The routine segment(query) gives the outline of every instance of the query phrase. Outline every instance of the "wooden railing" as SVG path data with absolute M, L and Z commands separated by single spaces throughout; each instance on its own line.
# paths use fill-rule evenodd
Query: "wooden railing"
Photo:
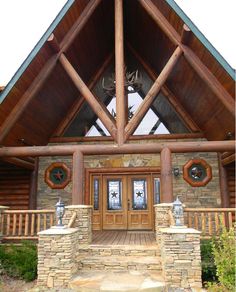
M 0 222 L 0 231 L 2 234 L 3 240 L 31 239 L 38 239 L 37 233 L 40 231 L 45 230 L 53 226 L 55 219 L 55 210 L 4 210 L 1 215 Z
M 202 237 L 211 237 L 219 234 L 222 228 L 223 225 L 227 228 L 228 228 L 232 227 L 234 222 L 235 222 L 235 209 L 233 208 L 186 208 L 184 209 L 185 215 L 185 224 L 190 228 L 194 228 L 202 232 Z

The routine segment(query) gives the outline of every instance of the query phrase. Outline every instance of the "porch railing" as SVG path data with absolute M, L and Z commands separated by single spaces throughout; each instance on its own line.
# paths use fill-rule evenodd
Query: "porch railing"
M 232 227 L 234 222 L 235 222 L 235 209 L 233 208 L 185 208 L 185 223 L 188 227 L 197 229 L 198 230 L 202 232 L 202 237 L 211 237 L 219 234 L 222 227 L 223 226 L 227 227 L 228 228 Z
M 49 228 L 54 225 L 55 219 L 55 210 L 5 210 L 1 213 L 0 224 L 0 233 L 2 233 L 2 239 L 5 240 L 31 239 L 38 239 L 37 233 L 40 231 L 45 230 Z

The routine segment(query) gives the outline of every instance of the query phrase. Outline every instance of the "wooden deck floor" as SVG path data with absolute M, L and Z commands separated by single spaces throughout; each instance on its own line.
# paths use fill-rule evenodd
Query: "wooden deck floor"
M 93 237 L 92 244 L 95 245 L 143 245 L 150 246 L 155 244 L 155 237 L 154 232 L 144 231 L 112 231 L 108 230 L 110 231 L 93 231 Z

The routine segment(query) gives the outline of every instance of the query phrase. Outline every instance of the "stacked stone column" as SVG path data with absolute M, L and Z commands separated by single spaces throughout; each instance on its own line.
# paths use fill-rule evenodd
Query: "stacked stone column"
M 161 234 L 161 250 L 162 266 L 163 274 L 165 281 L 167 285 L 170 289 L 170 291 L 176 291 L 177 288 L 182 290 L 186 289 L 195 288 L 202 288 L 201 273 L 201 267 L 200 244 L 200 232 L 194 229 L 183 227 L 172 227 L 170 228 L 164 228 L 160 230 Z
M 57 228 L 53 227 L 49 229 L 38 233 L 39 237 L 38 244 L 38 286 L 47 287 L 49 288 L 66 287 L 74 274 L 77 272 L 78 268 L 77 260 L 78 246 L 79 233 L 77 228 Z
M 82 245 L 80 244 L 86 245 L 91 243 L 92 239 L 92 206 L 86 205 L 72 205 L 64 207 L 66 210 L 63 219 L 63 224 L 68 225 L 74 213 L 76 213 L 76 217 L 74 223 L 72 227 L 74 228 L 78 228 L 79 232 L 78 244 Z

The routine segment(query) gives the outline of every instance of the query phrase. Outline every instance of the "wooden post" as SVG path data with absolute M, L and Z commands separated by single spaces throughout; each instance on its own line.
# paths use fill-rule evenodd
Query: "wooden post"
M 84 171 L 83 160 L 83 154 L 79 151 L 75 151 L 73 155 L 73 165 L 72 184 L 72 204 L 74 205 L 83 204 L 83 175 Z
M 37 156 L 35 159 L 34 169 L 31 174 L 30 181 L 30 185 L 29 202 L 29 209 L 32 210 L 37 208 L 37 189 L 38 173 L 39 159 Z
M 127 104 L 126 100 L 124 85 L 124 49 L 123 26 L 123 0 L 115 0 L 115 73 L 116 79 L 115 77 L 116 83 L 116 113 L 117 135 L 117 141 L 118 145 L 122 145 L 124 141 L 124 130 L 126 122 L 126 118 L 125 116 Z
M 149 109 L 153 101 L 154 100 L 161 89 L 161 88 L 167 79 L 178 60 L 182 54 L 182 49 L 179 47 L 177 47 L 168 61 L 158 77 L 148 92 L 142 103 L 141 103 L 139 107 L 130 121 L 125 128 L 125 140 L 127 140 L 131 134 L 135 131 L 143 117 Z
M 218 154 L 218 158 L 219 170 L 220 183 L 221 199 L 221 207 L 226 208 L 230 206 L 229 197 L 228 187 L 227 182 L 227 175 L 225 167 L 222 164 L 222 156 L 219 152 Z
M 114 119 L 104 105 L 100 102 L 95 97 L 88 87 L 83 81 L 80 77 L 77 72 L 69 61 L 64 54 L 62 54 L 59 59 L 61 64 L 77 88 L 84 97 L 91 107 L 94 112 L 103 123 L 113 138 L 116 140 L 116 137 L 117 131 Z
M 161 202 L 164 203 L 169 203 L 173 202 L 173 190 L 172 171 L 172 167 L 171 152 L 169 148 L 164 148 L 161 152 Z

